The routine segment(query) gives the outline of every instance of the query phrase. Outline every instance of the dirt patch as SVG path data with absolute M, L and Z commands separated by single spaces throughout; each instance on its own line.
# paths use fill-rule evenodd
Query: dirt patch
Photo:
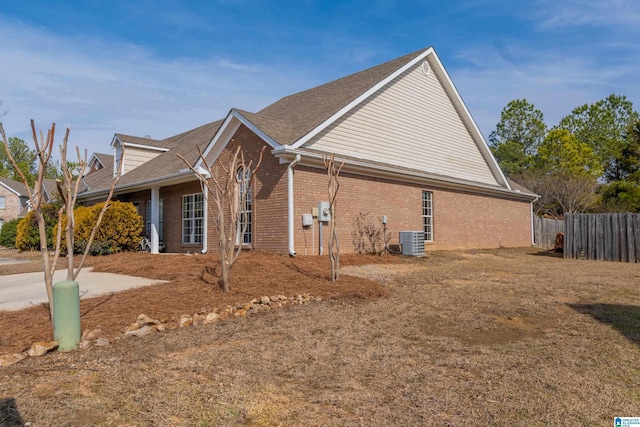
M 615 414 L 632 414 L 640 405 L 640 339 L 637 335 L 640 265 L 573 260 L 543 256 L 533 249 L 429 253 L 424 259 L 397 257 L 344 257 L 345 270 L 365 278 L 342 277 L 337 285 L 327 282 L 328 259 L 284 258 L 266 254 L 252 254 L 236 273 L 268 286 L 260 292 L 300 285 L 329 296 L 325 301 L 139 338 L 123 339 L 107 347 L 27 359 L 2 370 L 0 397 L 12 402 L 24 422 L 34 425 L 54 425 L 65 419 L 67 425 L 155 425 L 172 426 L 213 425 L 528 425 L 608 425 Z M 161 273 L 174 276 L 175 289 L 200 280 L 197 263 L 187 267 L 193 257 L 179 256 L 175 270 Z M 144 265 L 125 266 L 127 260 L 105 257 L 103 268 L 128 269 L 133 274 Z M 191 298 L 191 311 L 214 304 L 210 291 Z M 239 278 L 236 291 L 241 299 L 257 290 L 253 284 L 244 291 Z M 172 287 L 162 288 L 166 306 L 172 305 Z M 185 296 L 175 295 L 176 304 L 198 290 L 185 288 Z M 114 315 L 118 305 L 127 306 L 123 299 L 109 311 Z M 384 284 L 371 282 L 367 277 L 379 278 Z M 152 305 L 163 311 L 162 300 Z M 141 294 L 140 303 L 153 297 Z M 212 273 L 199 268 L 204 277 Z
M 83 330 L 101 328 L 104 338 L 113 339 L 121 336 L 126 328 L 142 313 L 157 319 L 177 320 L 181 315 L 208 312 L 229 304 L 243 303 L 262 296 L 278 294 L 289 296 L 308 293 L 325 299 L 330 298 L 370 299 L 388 295 L 388 290 L 381 284 L 368 279 L 344 274 L 339 282 L 332 283 L 329 279 L 330 262 L 325 258 L 291 258 L 265 252 L 243 253 L 233 268 L 231 291 L 225 294 L 218 285 L 217 257 L 213 255 L 152 255 L 145 252 L 91 258 L 87 264 L 97 271 L 166 280 L 170 282 L 105 295 L 81 301 L 81 321 Z M 53 340 L 53 336 L 48 315 L 48 304 L 42 304 L 24 310 L 0 312 L 0 354 L 24 351 L 32 342 Z M 348 264 L 352 260 L 357 264 L 365 261 L 383 263 L 391 261 L 384 257 L 355 257 L 343 256 L 343 263 Z

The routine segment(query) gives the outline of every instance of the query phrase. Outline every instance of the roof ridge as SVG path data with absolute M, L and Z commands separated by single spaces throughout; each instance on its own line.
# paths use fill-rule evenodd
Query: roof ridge
M 424 52 L 431 47 L 426 48 L 420 49 L 405 55 L 386 61 L 383 63 L 375 65 L 363 70 L 358 71 L 336 79 L 302 91 L 287 95 L 283 97 L 259 111 L 258 113 L 283 100 L 305 94 L 306 93 L 345 81 L 349 79 L 353 79 L 359 76 L 368 74 L 377 69 L 381 69 L 385 68 L 391 64 L 396 62 L 401 63 L 407 63 L 411 59 Z M 388 76 L 394 72 L 392 71 L 387 74 Z M 401 68 L 399 66 L 395 69 Z

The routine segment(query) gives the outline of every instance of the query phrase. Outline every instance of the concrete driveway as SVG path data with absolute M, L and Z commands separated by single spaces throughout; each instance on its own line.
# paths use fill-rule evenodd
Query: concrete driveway
M 0 310 L 18 310 L 48 301 L 44 281 L 44 272 L 39 272 L 0 276 Z M 166 283 L 166 281 L 107 273 L 93 272 L 91 268 L 86 268 L 81 271 L 76 280 L 79 284 L 80 295 L 82 299 L 144 286 L 160 283 Z M 57 270 L 54 275 L 54 282 L 66 280 L 66 270 Z M 23 261 L 5 258 L 0 258 L 0 266 Z

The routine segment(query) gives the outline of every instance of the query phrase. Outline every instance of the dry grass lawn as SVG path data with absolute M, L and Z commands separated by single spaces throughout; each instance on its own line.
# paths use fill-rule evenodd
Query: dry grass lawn
M 287 308 L 144 337 L 117 340 L 107 347 L 27 359 L 0 371 L 0 413 L 15 407 L 21 420 L 33 426 L 65 425 L 144 426 L 281 425 L 523 425 L 612 425 L 614 416 L 640 416 L 640 265 L 561 259 L 531 248 L 431 253 L 424 259 L 397 257 L 345 257 L 341 283 L 327 283 L 328 259 L 285 258 L 267 254 L 246 254 L 236 270 L 231 294 L 224 295 L 204 282 L 215 277 L 208 257 L 126 255 L 93 260 L 97 269 L 173 280 L 167 285 L 135 290 L 83 303 L 83 327 L 101 326 L 106 334 L 117 335 L 142 312 L 154 317 L 179 315 L 232 302 L 243 302 L 262 294 L 307 292 L 327 298 L 323 302 Z M 15 312 L 0 312 L 0 353 L 16 348 L 13 343 L 26 334 L 19 322 L 34 318 L 35 330 L 47 334 L 46 324 L 37 326 L 43 306 Z

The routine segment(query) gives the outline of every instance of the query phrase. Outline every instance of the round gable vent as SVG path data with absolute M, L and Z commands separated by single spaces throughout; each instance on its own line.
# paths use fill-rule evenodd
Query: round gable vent
M 421 67 L 422 70 L 424 74 L 428 76 L 429 75 L 431 74 L 431 67 L 430 67 L 428 62 L 426 60 L 422 62 Z

